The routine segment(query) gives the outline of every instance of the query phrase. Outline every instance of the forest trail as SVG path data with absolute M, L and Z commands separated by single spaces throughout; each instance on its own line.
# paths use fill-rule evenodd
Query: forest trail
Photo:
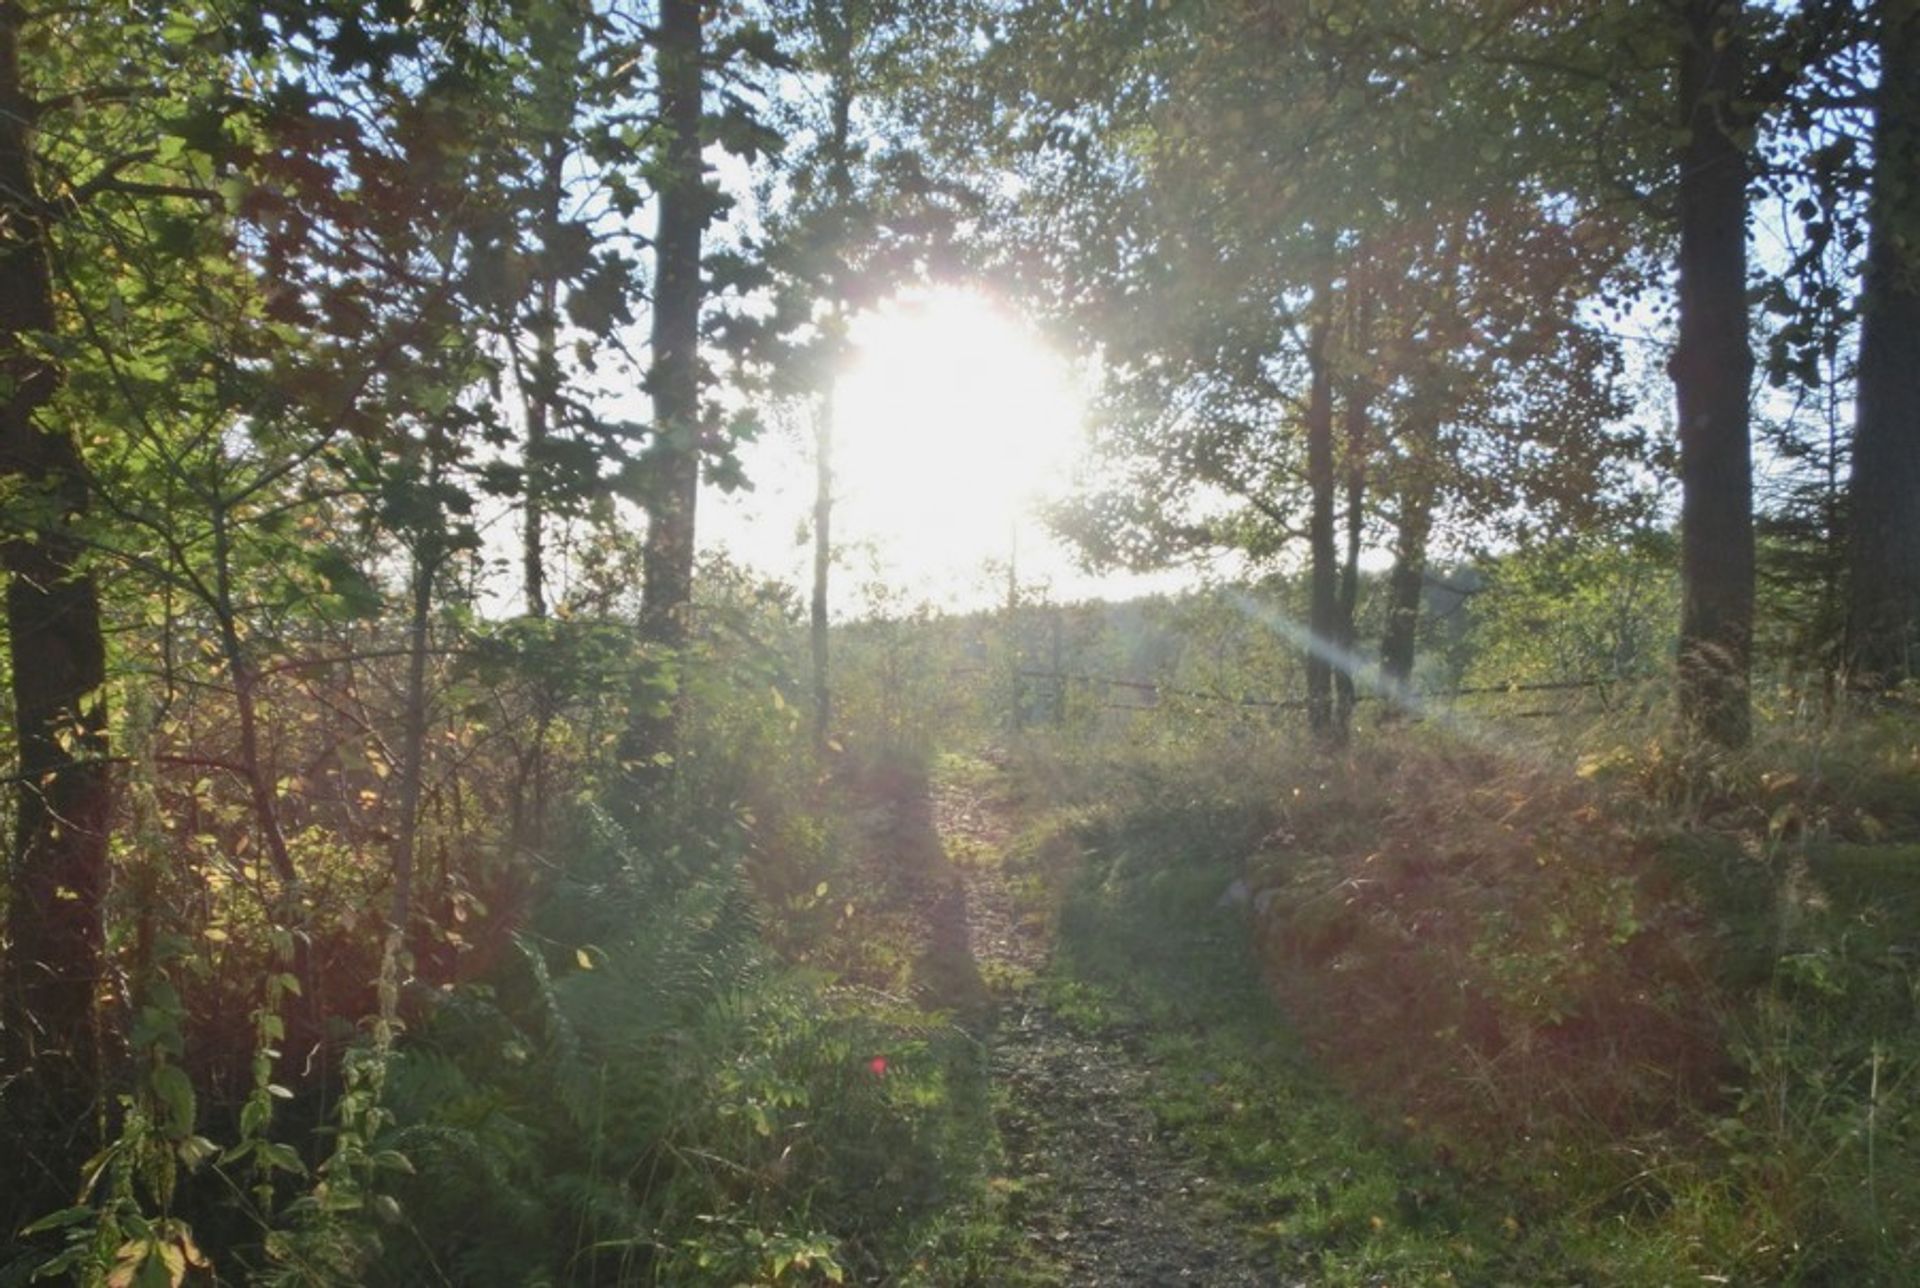
M 1003 773 L 965 761 L 966 773 L 937 771 L 927 789 L 928 821 L 956 879 L 926 906 L 928 955 L 936 960 L 960 949 L 969 961 L 961 970 L 984 982 L 991 1000 L 982 1014 L 998 1126 L 1005 1155 L 1008 1220 L 1048 1279 L 1077 1288 L 1187 1284 L 1234 1286 L 1280 1282 L 1261 1270 L 1211 1196 L 1214 1187 L 1204 1168 L 1158 1130 L 1146 1094 L 1156 1074 L 1134 1029 L 1081 1032 L 1039 998 L 1040 989 L 1021 987 L 1047 968 L 1050 949 L 1046 929 L 1004 864 L 1017 828 Z

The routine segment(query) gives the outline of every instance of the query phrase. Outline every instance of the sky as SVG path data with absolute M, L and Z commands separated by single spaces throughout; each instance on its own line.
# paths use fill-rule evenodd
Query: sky
M 1124 597 L 1193 582 L 1193 573 L 1095 575 L 1084 571 L 1038 518 L 1038 507 L 1066 492 L 1085 442 L 1086 372 L 1056 352 L 1014 310 L 978 291 L 944 288 L 901 297 L 856 320 L 851 332 L 855 352 L 836 385 L 834 539 L 839 553 L 833 582 L 832 612 L 842 618 L 927 603 L 946 609 L 971 609 L 1003 600 L 1009 554 L 1014 557 L 1023 594 L 1065 600 Z M 761 572 L 802 587 L 810 583 L 814 429 L 810 411 L 795 408 L 742 454 L 752 492 L 703 497 L 702 542 Z

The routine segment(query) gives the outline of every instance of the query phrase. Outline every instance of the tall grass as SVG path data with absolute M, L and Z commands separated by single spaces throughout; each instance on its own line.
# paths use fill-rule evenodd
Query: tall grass
M 1777 711 L 1752 749 L 1737 756 L 1674 742 L 1652 703 L 1624 701 L 1574 720 L 1395 722 L 1336 756 L 1172 723 L 1159 735 L 1080 743 L 1069 767 L 1038 778 L 1084 822 L 1099 884 L 1068 894 L 1067 940 L 1102 961 L 1101 935 L 1116 935 L 1140 971 L 1164 954 L 1097 907 L 1117 889 L 1175 890 L 1199 847 L 1233 855 L 1198 884 L 1239 878 L 1269 983 L 1321 1066 L 1362 1105 L 1472 1181 L 1509 1195 L 1520 1228 L 1550 1227 L 1559 1262 L 1610 1283 L 1672 1283 L 1676 1276 L 1768 1283 L 1900 1283 L 1920 1248 L 1919 1032 L 1914 962 L 1920 940 L 1920 739 L 1910 715 Z

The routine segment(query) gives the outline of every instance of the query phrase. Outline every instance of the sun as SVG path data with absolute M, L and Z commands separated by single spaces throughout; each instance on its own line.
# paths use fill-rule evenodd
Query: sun
M 964 610 L 995 602 L 1004 594 L 1006 562 L 1016 544 L 1021 585 L 1037 591 L 1086 593 L 1092 585 L 1038 517 L 1041 503 L 1068 494 L 1083 445 L 1086 371 L 1059 352 L 1018 311 L 978 290 L 930 287 L 898 297 L 853 320 L 850 351 L 834 383 L 834 573 L 830 592 L 836 619 L 876 610 L 867 588 L 884 585 L 887 599 Z M 803 587 L 811 577 L 811 518 L 814 496 L 813 403 L 791 409 L 782 431 L 762 436 L 741 451 L 750 489 L 730 494 L 711 489 L 702 501 L 702 546 L 762 573 Z
M 852 329 L 853 353 L 836 389 L 837 528 L 851 541 L 872 541 L 911 590 L 937 591 L 954 578 L 974 578 L 989 560 L 1004 560 L 1016 533 L 1032 527 L 1035 503 L 1064 491 L 1083 440 L 1083 396 L 1074 368 L 1025 321 L 983 293 L 945 288 L 899 298 L 860 318 Z

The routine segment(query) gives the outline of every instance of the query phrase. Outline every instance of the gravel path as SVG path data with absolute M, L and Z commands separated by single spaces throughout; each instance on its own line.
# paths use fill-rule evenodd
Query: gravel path
M 1072 1288 L 1196 1284 L 1232 1287 L 1282 1282 L 1259 1269 L 1231 1225 L 1211 1210 L 1209 1178 L 1157 1131 L 1147 1104 L 1153 1071 L 1121 1033 L 1079 1034 L 1044 1006 L 1023 995 L 1000 1001 L 989 1026 L 992 1077 L 1003 1093 L 999 1122 L 1019 1200 L 1008 1205 L 1022 1233 Z M 932 790 L 932 822 L 948 854 L 958 858 L 959 888 L 934 911 L 942 919 L 964 917 L 965 944 L 982 974 L 1040 971 L 1048 959 L 1044 930 L 1023 918 L 1001 862 L 1012 832 L 1006 809 L 990 792 L 964 783 L 936 783 Z

